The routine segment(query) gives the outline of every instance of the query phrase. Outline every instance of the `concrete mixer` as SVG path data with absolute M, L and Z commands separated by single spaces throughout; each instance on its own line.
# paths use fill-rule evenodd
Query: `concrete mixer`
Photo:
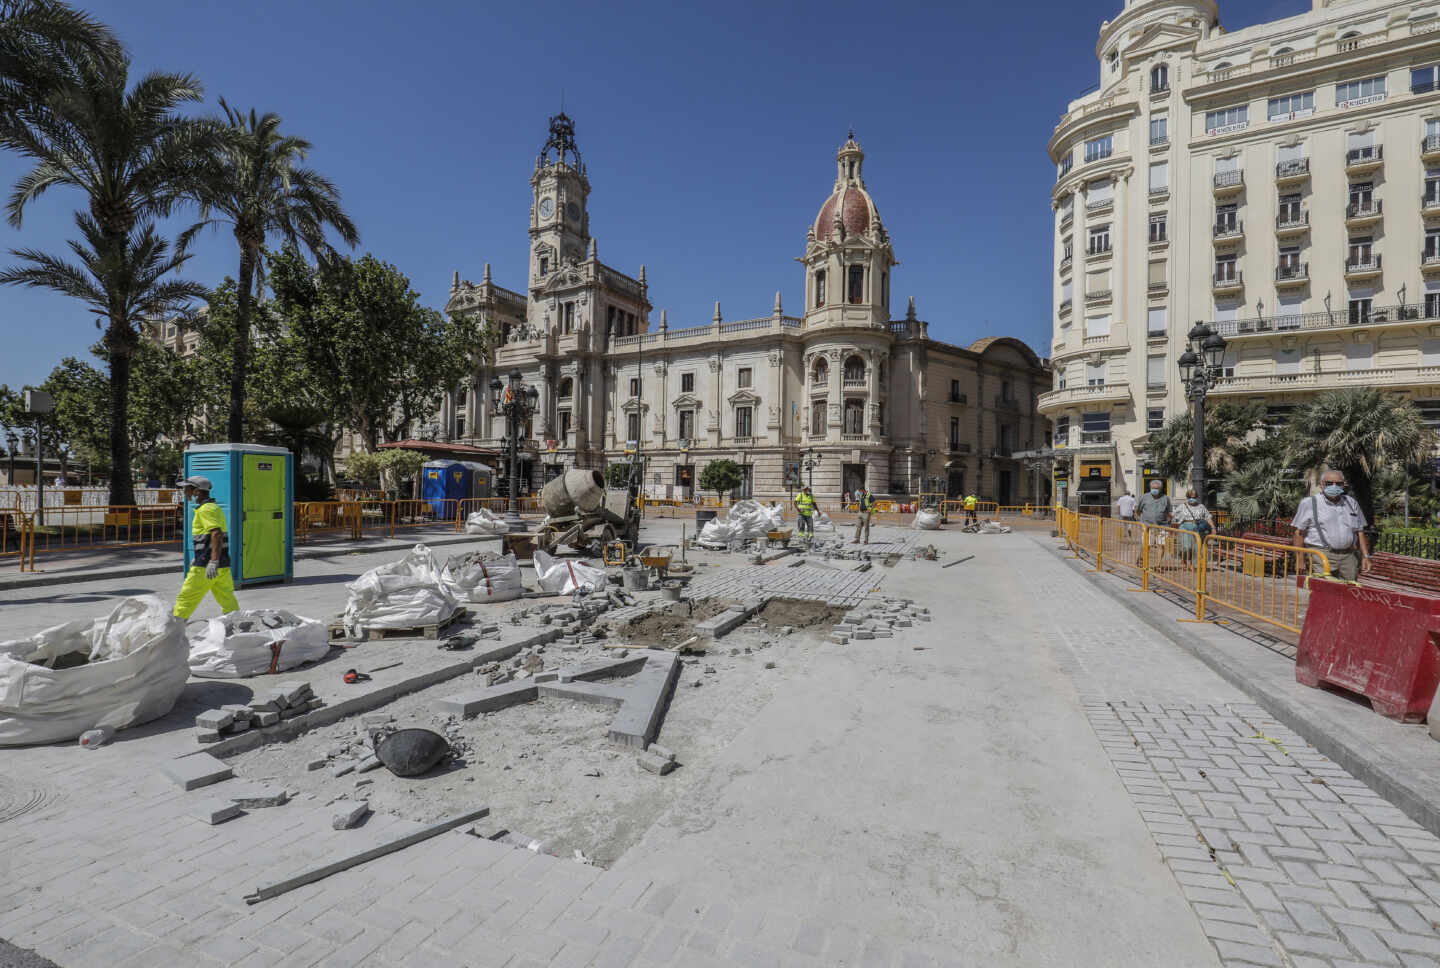
M 619 539 L 633 544 L 638 539 L 639 513 L 635 499 L 639 482 L 633 479 L 628 489 L 607 489 L 603 475 L 594 469 L 578 469 L 568 471 L 547 483 L 541 491 L 541 504 L 548 516 L 536 535 L 535 546 L 551 554 L 561 544 L 585 551 L 595 542 L 603 544 Z

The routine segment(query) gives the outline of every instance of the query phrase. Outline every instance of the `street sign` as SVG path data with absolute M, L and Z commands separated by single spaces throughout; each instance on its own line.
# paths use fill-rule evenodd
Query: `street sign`
M 54 409 L 53 397 L 45 391 L 32 389 L 27 389 L 23 391 L 24 410 L 31 415 L 42 415 L 52 413 Z

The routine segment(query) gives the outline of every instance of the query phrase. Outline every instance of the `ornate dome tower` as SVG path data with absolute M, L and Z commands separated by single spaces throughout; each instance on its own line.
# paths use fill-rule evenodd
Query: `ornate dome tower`
M 807 235 L 806 253 L 801 260 L 806 270 L 806 329 L 824 326 L 885 327 L 889 324 L 890 272 L 896 262 L 889 237 L 863 179 L 864 152 L 851 133 L 837 153 L 837 173 L 833 191 L 823 204 Z

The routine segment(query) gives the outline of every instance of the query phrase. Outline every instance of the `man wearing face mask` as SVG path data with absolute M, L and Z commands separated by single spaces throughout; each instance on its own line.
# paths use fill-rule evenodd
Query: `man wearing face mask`
M 1372 566 L 1367 537 L 1364 532 L 1367 522 L 1363 512 L 1353 497 L 1348 496 L 1343 472 L 1328 469 L 1321 477 L 1322 495 L 1311 495 L 1301 501 L 1290 524 L 1294 529 L 1293 546 L 1324 550 L 1329 561 L 1332 575 L 1347 581 L 1356 581 L 1362 572 L 1368 573 Z M 1306 556 L 1299 556 L 1298 570 L 1302 572 L 1307 568 Z
M 1169 496 L 1163 493 L 1162 482 L 1152 479 L 1147 490 L 1136 503 L 1134 513 L 1140 522 L 1152 525 L 1168 525 L 1172 511 L 1172 506 Z

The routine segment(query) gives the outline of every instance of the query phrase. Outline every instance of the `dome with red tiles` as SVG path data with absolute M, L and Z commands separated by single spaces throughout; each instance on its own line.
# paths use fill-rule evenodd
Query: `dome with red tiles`
M 817 239 L 826 240 L 834 235 L 834 218 L 837 202 L 840 206 L 841 217 L 846 237 L 865 233 L 870 227 L 872 206 L 865 191 L 853 184 L 842 187 L 825 201 L 814 224 Z

